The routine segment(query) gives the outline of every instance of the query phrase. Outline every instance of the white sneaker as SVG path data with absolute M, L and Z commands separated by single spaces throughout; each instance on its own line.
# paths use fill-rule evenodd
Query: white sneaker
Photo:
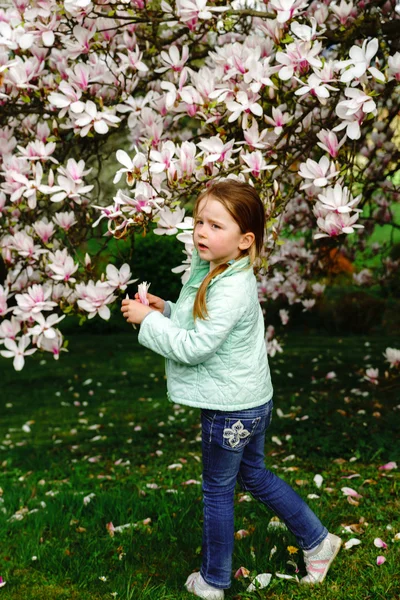
M 328 532 L 328 535 L 314 551 L 310 552 L 304 551 L 304 557 L 307 573 L 307 575 L 301 579 L 301 584 L 315 584 L 323 582 L 333 561 L 339 552 L 342 542 L 341 538 Z
M 187 579 L 185 585 L 187 591 L 194 594 L 194 595 L 207 600 L 224 600 L 224 590 L 216 588 L 208 584 L 203 578 L 200 573 L 201 572 L 191 573 Z

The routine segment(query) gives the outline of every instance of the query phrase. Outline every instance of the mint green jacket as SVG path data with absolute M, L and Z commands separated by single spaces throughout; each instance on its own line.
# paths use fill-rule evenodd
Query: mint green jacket
M 201 259 L 194 248 L 189 280 L 183 286 L 176 304 L 169 302 L 171 312 L 170 319 L 156 310 L 148 314 L 140 325 L 139 340 L 141 344 L 166 358 L 167 396 L 172 402 L 200 408 L 227 411 L 242 410 L 259 406 L 269 401 L 273 393 L 264 337 L 264 321 L 258 298 L 256 279 L 247 257 L 235 261 L 222 273 L 211 280 L 206 293 L 208 319 L 193 319 L 192 312 L 195 297 L 199 286 L 209 271 L 210 263 Z

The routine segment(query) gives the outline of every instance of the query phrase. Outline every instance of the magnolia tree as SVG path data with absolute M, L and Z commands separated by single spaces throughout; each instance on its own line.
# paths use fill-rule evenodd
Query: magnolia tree
M 184 262 L 175 269 L 186 280 L 191 259 L 193 221 L 184 208 L 200 191 L 220 178 L 234 178 L 254 184 L 264 201 L 268 222 L 259 274 L 260 302 L 279 297 L 309 310 L 325 289 L 320 277 L 334 248 L 344 245 L 351 260 L 357 252 L 382 253 L 381 267 L 375 274 L 367 269 L 355 275 L 358 284 L 386 280 L 398 264 L 380 246 L 367 244 L 374 227 L 393 222 L 392 210 L 400 195 L 394 179 L 399 157 L 398 123 L 400 76 L 400 8 L 394 0 L 346 2 L 281 0 L 224 3 L 220 0 L 119 0 L 17 0 L 0 12 L 0 246 L 6 275 L 0 287 L 0 327 L 1 355 L 12 358 L 16 370 L 23 368 L 24 357 L 40 349 L 57 357 L 66 346 L 58 324 L 70 313 L 110 318 L 110 309 L 132 282 L 129 264 L 110 264 L 101 272 L 98 265 L 99 249 L 89 241 L 102 239 L 105 249 L 111 238 L 127 238 L 146 231 L 175 236 L 184 250 Z M 119 149 L 113 154 L 115 194 L 111 201 L 102 194 L 102 171 L 112 142 Z M 271 326 L 267 328 L 267 347 L 272 355 L 281 349 Z M 387 349 L 390 366 L 400 366 L 400 350 Z M 283 308 L 280 319 L 286 324 L 290 313 Z

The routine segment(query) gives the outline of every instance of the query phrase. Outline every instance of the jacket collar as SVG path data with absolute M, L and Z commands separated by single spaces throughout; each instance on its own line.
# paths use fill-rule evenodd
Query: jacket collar
M 189 278 L 186 284 L 192 287 L 199 287 L 204 278 L 208 273 L 210 269 L 210 262 L 205 260 L 201 259 L 195 247 L 193 250 L 191 265 Z M 211 280 L 210 285 L 214 284 L 214 282 L 223 277 L 229 276 L 235 272 L 245 269 L 251 264 L 248 256 L 242 258 L 231 263 L 229 267 L 222 273 L 221 273 Z

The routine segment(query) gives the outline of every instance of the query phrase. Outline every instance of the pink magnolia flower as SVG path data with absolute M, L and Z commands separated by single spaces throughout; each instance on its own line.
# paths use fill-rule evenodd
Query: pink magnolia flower
M 316 187 L 324 187 L 328 185 L 330 179 L 337 176 L 340 172 L 336 170 L 335 164 L 330 162 L 326 156 L 322 156 L 319 163 L 316 162 L 311 159 L 307 159 L 307 161 L 300 164 L 299 176 L 312 181 L 307 181 L 301 185 L 300 189 L 307 189 L 313 185 Z
M 328 187 L 320 194 L 318 194 L 318 199 L 321 203 L 324 209 L 342 214 L 345 213 L 350 213 L 357 206 L 361 199 L 361 194 L 354 199 L 347 187 L 343 187 L 339 182 L 333 187 Z M 319 185 L 315 182 L 314 180 L 314 185 Z
M 149 288 L 151 284 L 146 282 L 142 282 L 142 283 L 138 285 L 138 290 L 139 298 L 141 303 L 148 306 L 149 302 L 147 298 L 147 293 Z
M 336 88 L 335 88 L 322 80 L 317 73 L 312 73 L 308 78 L 307 84 L 301 87 L 295 91 L 295 95 L 304 95 L 309 93 L 313 96 L 317 97 L 323 106 L 326 104 L 326 100 L 330 95 L 329 91 L 340 91 Z M 301 80 L 297 79 L 302 83 Z
M 160 173 L 170 168 L 175 152 L 175 144 L 171 141 L 167 141 L 162 144 L 160 151 L 152 150 L 150 152 L 150 159 L 152 163 L 150 167 L 150 171 L 154 173 Z
M 270 0 L 271 9 L 277 11 L 277 21 L 280 23 L 284 23 L 291 19 L 295 13 L 296 14 L 303 9 L 307 7 L 308 2 L 304 0 Z
M 58 164 L 57 160 L 51 156 L 54 152 L 56 148 L 56 144 L 54 142 L 50 142 L 46 144 L 39 140 L 32 141 L 34 142 L 29 142 L 26 147 L 18 146 L 16 147 L 20 150 L 21 158 L 34 161 L 39 160 L 43 162 L 49 160 L 54 163 Z
M 317 226 L 325 233 L 318 233 L 314 235 L 314 239 L 318 239 L 324 237 L 336 236 L 344 233 L 348 234 L 353 233 L 355 228 L 363 228 L 363 226 L 355 223 L 360 215 L 356 212 L 352 217 L 347 213 L 338 213 L 330 211 L 325 217 L 319 217 L 317 220 Z
M 172 45 L 167 52 L 162 50 L 160 54 L 160 60 L 167 66 L 160 67 L 154 70 L 155 72 L 162 73 L 170 69 L 175 72 L 181 72 L 184 66 L 188 59 L 189 55 L 189 46 L 183 46 L 181 56 L 177 46 Z
M 4 287 L 0 283 L 0 316 L 4 316 L 13 309 L 7 307 L 7 301 L 9 297 L 9 291 L 8 287 Z
M 49 103 L 61 109 L 58 115 L 60 118 L 64 117 L 68 110 L 71 110 L 72 112 L 77 114 L 82 113 L 85 107 L 85 103 L 80 100 L 82 94 L 81 90 L 77 90 L 71 85 L 65 81 L 61 81 L 58 90 L 60 91 L 50 93 L 48 97 Z
M 142 61 L 143 53 L 137 44 L 134 50 L 128 50 L 124 53 L 118 52 L 118 56 L 120 57 L 121 61 L 119 71 L 125 73 L 127 69 L 131 69 L 142 72 L 147 72 L 149 69 L 146 64 Z
M 378 385 L 379 369 L 369 368 L 368 368 L 365 373 L 364 378 L 365 379 L 370 383 L 375 384 L 373 385 Z
M 24 357 L 33 354 L 38 349 L 34 348 L 26 350 L 30 342 L 29 336 L 23 335 L 18 341 L 18 343 L 14 340 L 10 338 L 6 338 L 4 341 L 4 345 L 7 350 L 1 350 L 0 353 L 3 357 L 8 358 L 13 358 L 13 365 L 15 370 L 18 371 L 22 370 L 25 361 Z
M 203 165 L 215 162 L 220 162 L 227 166 L 232 162 L 233 162 L 231 158 L 233 147 L 235 141 L 231 140 L 226 143 L 218 136 L 213 136 L 207 139 L 202 139 L 197 145 L 204 153 Z
M 34 244 L 33 238 L 23 231 L 15 233 L 12 237 L 10 247 L 18 252 L 19 255 L 26 258 L 37 260 L 41 254 L 47 253 L 47 250 L 40 248 L 40 246 Z
M 178 165 L 183 177 L 189 178 L 194 173 L 196 166 L 195 157 L 196 159 L 196 145 L 192 142 L 184 141 L 181 146 L 176 148 L 176 153 L 178 157 Z
M 62 251 L 58 250 L 53 254 L 48 255 L 53 262 L 48 263 L 48 268 L 54 272 L 50 274 L 51 279 L 55 281 L 64 282 L 70 282 L 71 283 L 77 280 L 71 276 L 79 269 L 79 264 L 75 264 L 73 259 L 68 253 L 68 251 L 65 247 Z
M 15 296 L 18 306 L 19 307 L 14 309 L 14 314 L 18 315 L 25 319 L 34 318 L 39 312 L 52 310 L 57 304 L 49 299 L 51 295 L 51 287 L 45 287 L 40 284 L 35 284 L 29 286 L 26 293 L 18 294 Z
M 341 25 L 345 25 L 349 18 L 355 15 L 357 11 L 354 8 L 354 4 L 351 0 L 347 3 L 345 0 L 341 0 L 340 5 L 337 5 L 335 2 L 331 3 L 329 7 L 340 21 Z
M 4 338 L 8 338 L 14 340 L 15 340 L 18 334 L 21 330 L 21 322 L 12 315 L 11 320 L 5 319 L 1 322 L 0 327 L 0 339 L 4 341 Z M 1 289 L 0 292 L 0 316 L 2 316 L 1 305 Z
M 322 43 L 318 41 L 314 42 L 301 42 L 297 41 L 289 44 L 286 48 L 286 52 L 277 52 L 276 57 L 277 62 L 283 65 L 279 71 L 279 78 L 285 81 L 291 79 L 295 73 L 298 74 L 303 74 L 307 72 L 310 66 L 318 68 L 322 66 L 322 62 L 318 57 L 322 50 Z
M 332 158 L 336 158 L 338 156 L 339 150 L 344 143 L 346 139 L 346 134 L 339 143 L 337 136 L 333 131 L 323 129 L 317 133 L 317 136 L 320 141 L 316 144 L 330 154 Z
M 388 80 L 395 79 L 399 82 L 400 80 L 400 52 L 396 52 L 394 55 L 389 57 L 388 60 Z
M 246 153 L 241 155 L 241 157 L 248 166 L 247 168 L 242 168 L 242 172 L 245 173 L 250 172 L 254 178 L 258 178 L 263 170 L 271 170 L 275 169 L 277 165 L 268 165 L 265 160 L 264 156 L 260 150 L 257 150 L 250 153 Z
M 67 349 L 62 347 L 63 341 L 63 336 L 59 330 L 54 330 L 56 334 L 55 337 L 51 337 L 51 338 L 44 336 L 41 337 L 40 344 L 38 340 L 38 347 L 44 351 L 52 353 L 55 360 L 58 360 L 61 351 L 68 351 Z
M 119 270 L 112 264 L 108 264 L 106 268 L 106 275 L 108 284 L 113 290 L 120 289 L 121 291 L 125 291 L 128 285 L 138 280 L 136 279 L 131 279 L 131 270 L 128 264 L 124 263 Z
M 68 231 L 71 227 L 77 223 L 75 216 L 75 214 L 72 210 L 67 212 L 57 212 L 53 218 L 53 222 L 65 231 Z
M 97 281 L 95 284 L 91 279 L 87 285 L 83 284 L 79 284 L 76 286 L 79 299 L 77 301 L 79 307 L 89 313 L 87 318 L 91 319 L 98 314 L 103 320 L 109 320 L 111 315 L 109 307 L 107 305 L 112 303 L 117 298 L 110 291 L 109 287 L 105 282 Z
M 277 136 L 281 134 L 285 125 L 291 121 L 293 117 L 287 112 L 282 112 L 283 109 L 286 108 L 286 105 L 283 105 L 277 108 L 272 107 L 272 118 L 266 115 L 264 116 L 264 120 L 274 126 L 274 132 Z
M 33 224 L 33 228 L 44 244 L 47 244 L 52 236 L 53 236 L 55 232 L 55 228 L 53 223 L 48 221 L 45 216 L 42 220 L 38 221 Z

